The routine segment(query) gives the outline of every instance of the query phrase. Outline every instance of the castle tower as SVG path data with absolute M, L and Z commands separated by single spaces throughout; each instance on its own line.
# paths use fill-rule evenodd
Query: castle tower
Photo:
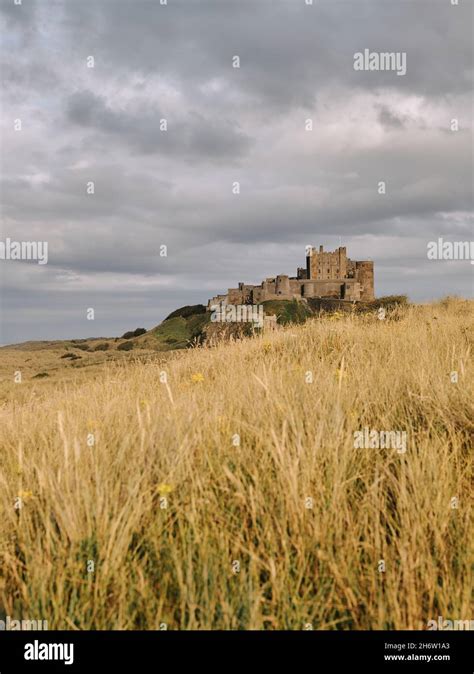
M 321 245 L 318 252 L 315 248 L 311 248 L 306 258 L 307 268 L 307 279 L 316 280 L 332 280 L 345 278 L 347 274 L 347 256 L 345 247 L 339 247 L 335 252 L 325 252 L 323 246 Z
M 289 279 L 288 275 L 278 275 L 276 278 L 275 291 L 277 295 L 290 295 L 290 286 Z
M 346 247 L 339 247 L 337 251 L 338 255 L 338 266 L 337 264 L 338 275 L 337 277 L 342 279 L 347 277 L 347 256 Z
M 373 261 L 356 261 L 355 277 L 361 287 L 361 294 L 360 299 L 362 300 L 371 301 L 375 299 L 374 290 L 374 265 Z

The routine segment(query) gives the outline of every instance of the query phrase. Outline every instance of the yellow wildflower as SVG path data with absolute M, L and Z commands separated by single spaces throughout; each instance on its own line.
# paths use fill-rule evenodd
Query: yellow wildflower
M 167 495 L 173 491 L 173 486 L 169 484 L 164 483 L 160 483 L 157 487 L 156 490 L 160 495 L 161 496 Z
M 204 375 L 201 373 L 200 372 L 192 374 L 191 379 L 192 382 L 195 383 L 200 383 L 204 381 Z

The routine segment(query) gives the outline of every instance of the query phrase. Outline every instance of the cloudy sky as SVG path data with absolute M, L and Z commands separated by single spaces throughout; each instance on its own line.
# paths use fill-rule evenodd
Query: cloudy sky
M 304 247 L 309 244 L 335 248 L 342 242 L 351 258 L 375 260 L 376 295 L 406 293 L 417 302 L 454 294 L 472 297 L 474 267 L 467 261 L 428 261 L 427 243 L 440 237 L 454 241 L 473 240 L 472 99 L 473 54 L 471 40 L 473 2 L 464 0 L 453 6 L 449 0 L 314 0 L 312 7 L 303 0 L 169 0 L 165 7 L 157 0 L 21 0 L 1 0 L 1 239 L 48 242 L 48 265 L 27 261 L 0 261 L 2 344 L 37 339 L 119 335 L 133 327 L 152 327 L 176 307 L 202 302 L 242 280 L 254 284 L 275 273 L 293 274 L 304 262 Z M 407 75 L 390 71 L 354 71 L 354 54 L 364 50 L 406 52 Z M 87 308 L 95 308 L 95 321 L 86 320 Z M 386 182 L 386 194 L 378 194 L 379 181 Z M 451 131 L 451 119 L 458 119 L 459 131 Z M 240 194 L 233 194 L 233 183 L 240 182 Z M 86 193 L 89 182 L 94 182 L 94 194 Z M 162 245 L 167 245 L 167 257 L 159 256 Z M 166 120 L 167 130 L 160 130 L 160 120 Z M 232 67 L 238 55 L 241 68 Z

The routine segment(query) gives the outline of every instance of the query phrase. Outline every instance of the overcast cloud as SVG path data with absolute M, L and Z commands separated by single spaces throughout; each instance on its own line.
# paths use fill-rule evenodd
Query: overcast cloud
M 1 120 L 1 240 L 49 241 L 49 264 L 21 261 L 0 261 L 2 344 L 35 339 L 117 335 L 139 326 L 152 327 L 178 306 L 201 302 L 241 281 L 256 282 L 276 273 L 293 274 L 304 262 L 304 246 L 310 244 L 334 248 L 342 241 L 353 259 L 374 259 L 377 295 L 406 293 L 417 302 L 454 294 L 472 297 L 474 266 L 467 261 L 428 261 L 427 243 L 440 237 L 454 241 L 473 240 L 472 107 L 473 54 L 471 40 L 473 2 L 464 0 L 453 6 L 449 0 L 314 0 L 312 7 L 303 0 L 171 0 L 163 7 L 158 0 L 21 0 L 0 0 L 2 81 Z M 407 73 L 355 71 L 354 54 L 365 49 L 407 53 Z M 378 181 L 386 181 L 386 195 L 377 194 Z M 95 321 L 85 320 L 88 307 L 95 308 Z M 239 196 L 231 192 L 235 180 L 242 185 Z M 459 131 L 451 131 L 451 119 L 459 120 Z M 168 246 L 168 257 L 160 257 L 160 245 Z M 95 194 L 87 194 L 86 184 L 95 183 Z M 240 68 L 233 68 L 233 56 L 240 56 Z M 307 119 L 313 120 L 313 131 L 304 130 Z M 88 56 L 93 56 L 95 68 L 87 68 Z M 166 120 L 167 130 L 160 130 L 160 120 Z

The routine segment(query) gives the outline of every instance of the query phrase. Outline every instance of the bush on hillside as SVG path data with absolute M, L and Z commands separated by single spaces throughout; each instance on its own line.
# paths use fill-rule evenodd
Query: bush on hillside
M 107 342 L 102 342 L 104 343 L 100 343 L 94 347 L 93 351 L 104 351 L 109 349 L 110 348 L 110 344 Z
M 63 359 L 67 358 L 72 360 L 81 359 L 82 357 L 72 352 L 68 352 L 59 357 L 62 359 Z
M 140 336 L 140 335 L 144 334 L 148 331 L 147 330 L 143 328 L 138 328 L 133 331 L 129 331 L 123 334 L 121 338 L 124 339 L 129 339 Z
M 190 316 L 198 314 L 202 314 L 206 312 L 206 307 L 201 304 L 196 305 L 188 305 L 178 309 L 174 311 L 165 318 L 164 321 L 174 318 L 179 317 L 186 318 Z
M 408 303 L 408 299 L 406 295 L 391 295 L 375 299 L 375 303 L 378 305 L 387 309 L 391 309 L 395 308 L 399 306 L 406 306 Z
M 132 342 L 126 341 L 128 342 L 124 342 L 118 345 L 117 350 L 123 351 L 127 351 L 132 350 L 134 346 Z
M 292 300 L 272 300 L 263 302 L 264 311 L 266 315 L 273 314 L 277 316 L 278 323 L 284 325 L 294 323 L 304 323 L 311 313 L 306 304 L 305 304 L 294 299 Z

